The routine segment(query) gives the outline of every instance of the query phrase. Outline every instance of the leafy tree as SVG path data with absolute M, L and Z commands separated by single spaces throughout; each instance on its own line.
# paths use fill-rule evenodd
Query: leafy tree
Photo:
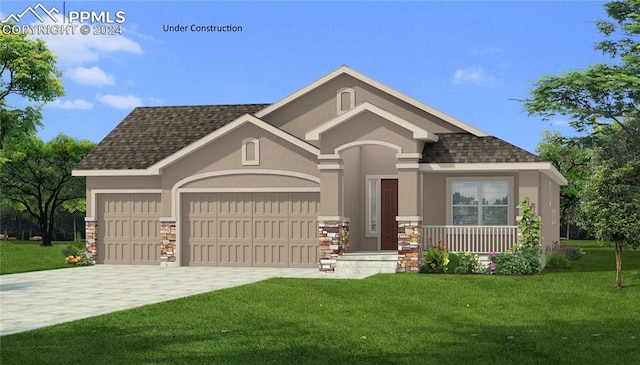
M 592 160 L 594 167 L 586 182 L 581 204 L 582 218 L 588 230 L 599 239 L 612 241 L 616 248 L 616 288 L 622 288 L 621 275 L 622 264 L 621 251 L 624 245 L 638 246 L 640 231 L 638 224 L 640 182 L 638 178 L 640 134 L 640 50 L 640 0 L 620 0 L 603 4 L 610 20 L 597 22 L 597 27 L 606 39 L 595 44 L 595 48 L 614 59 L 613 63 L 599 63 L 582 70 L 572 71 L 556 76 L 544 76 L 536 82 L 535 87 L 531 92 L 532 98 L 524 101 L 525 108 L 530 115 L 539 115 L 546 119 L 558 114 L 569 116 L 571 125 L 579 132 L 588 132 L 590 136 L 584 138 L 593 144 Z
M 545 75 L 535 83 L 535 87 L 531 92 L 532 98 L 523 101 L 525 108 L 530 115 L 540 115 L 546 120 L 558 114 L 570 117 L 570 125 L 580 132 L 590 131 L 593 127 L 611 124 L 616 124 L 626 132 L 636 143 L 640 145 L 640 133 L 627 128 L 623 122 L 625 118 L 640 119 L 640 0 L 625 0 L 606 3 L 604 7 L 612 21 L 597 21 L 597 27 L 606 39 L 596 44 L 594 48 L 617 60 L 613 64 L 600 63 L 583 70 L 570 71 L 558 76 Z
M 625 246 L 630 247 L 640 247 L 640 149 L 625 130 L 640 131 L 640 121 L 625 120 L 625 128 L 614 126 L 598 129 L 594 134 L 598 145 L 595 149 L 594 157 L 597 161 L 594 171 L 585 184 L 581 207 L 582 219 L 588 230 L 594 234 L 598 240 L 613 242 L 615 247 L 616 269 L 616 288 L 623 288 L 621 275 L 622 269 L 622 250 Z
M 589 153 L 583 139 L 565 137 L 559 132 L 545 131 L 543 139 L 537 146 L 536 151 L 540 157 L 552 163 L 565 177 L 568 181 L 568 185 L 560 187 L 560 200 L 561 222 L 566 225 L 567 230 L 566 237 L 570 239 L 570 225 L 574 225 L 578 224 L 578 215 L 580 204 L 581 187 L 590 173 L 591 163 Z
M 29 39 L 26 34 L 5 33 L 0 31 L 0 150 L 2 150 L 7 139 L 19 137 L 35 132 L 36 127 L 41 125 L 40 105 L 31 106 L 21 109 L 8 106 L 6 98 L 10 95 L 22 96 L 32 102 L 40 103 L 51 101 L 63 95 L 64 91 L 60 79 L 61 73 L 56 66 L 56 58 L 42 39 Z
M 5 152 L 9 160 L 0 166 L 0 189 L 4 194 L 5 199 L 23 207 L 33 217 L 37 220 L 43 237 L 42 245 L 47 246 L 51 245 L 55 216 L 61 206 L 66 202 L 82 198 L 85 194 L 85 183 L 83 177 L 72 177 L 72 170 L 81 159 L 94 148 L 94 143 L 86 140 L 79 141 L 64 135 L 59 135 L 52 140 L 45 143 L 33 135 L 22 140 L 20 144 L 10 144 Z

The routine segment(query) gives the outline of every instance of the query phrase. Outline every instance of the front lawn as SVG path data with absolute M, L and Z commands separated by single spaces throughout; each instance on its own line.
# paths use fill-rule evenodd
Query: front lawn
M 568 270 L 548 272 L 532 276 L 383 274 L 363 280 L 277 279 L 209 293 L 2 337 L 1 364 L 65 364 L 88 363 L 111 364 L 194 364 L 597 364 L 640 364 L 640 252 L 625 252 L 624 275 L 625 291 L 614 291 L 613 250 L 584 243 L 586 255 Z M 169 275 L 158 280 L 171 291 Z M 82 295 L 82 283 L 78 283 L 76 295 Z
M 54 242 L 53 246 L 47 247 L 41 246 L 39 242 L 21 241 L 0 241 L 0 275 L 5 274 L 54 269 L 69 267 L 65 262 L 62 249 L 69 244 L 84 246 L 84 243 L 61 242 Z

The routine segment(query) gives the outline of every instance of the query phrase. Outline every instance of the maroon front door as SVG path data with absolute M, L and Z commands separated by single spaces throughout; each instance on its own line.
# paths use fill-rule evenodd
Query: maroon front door
M 397 227 L 396 217 L 398 214 L 398 179 L 381 179 L 381 250 L 397 250 L 398 244 Z

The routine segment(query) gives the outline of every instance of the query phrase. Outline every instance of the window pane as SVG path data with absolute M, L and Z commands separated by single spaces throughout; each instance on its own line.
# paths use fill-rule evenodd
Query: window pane
M 482 182 L 482 205 L 508 205 L 508 182 Z
M 453 182 L 452 185 L 452 201 L 453 205 L 478 205 L 478 182 Z
M 455 206 L 452 208 L 453 212 L 453 225 L 478 225 L 478 207 L 474 206 Z
M 373 233 L 377 233 L 377 180 L 371 179 L 373 180 L 369 180 L 369 232 Z
M 482 208 L 482 217 L 483 225 L 507 225 L 508 221 L 508 206 L 487 206 Z

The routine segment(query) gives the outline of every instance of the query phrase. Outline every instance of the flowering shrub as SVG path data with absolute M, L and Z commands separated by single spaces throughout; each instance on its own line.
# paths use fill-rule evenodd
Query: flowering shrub
M 70 255 L 70 256 L 65 257 L 65 263 L 73 265 L 77 265 L 80 266 L 84 265 L 88 265 L 88 261 L 86 257 L 86 255 L 74 256 Z
M 546 262 L 546 266 L 549 268 L 568 268 L 571 266 L 571 262 L 568 258 L 566 254 L 562 252 L 554 252 L 547 255 Z
M 513 246 L 506 252 L 498 254 L 493 253 L 489 255 L 490 264 L 482 270 L 482 272 L 492 274 L 535 274 L 541 271 L 540 257 L 541 251 L 540 247 L 541 233 L 541 220 L 539 216 L 536 216 L 531 206 L 529 198 L 525 198 L 516 206 L 523 211 L 522 216 L 518 223 L 522 237 L 521 244 Z
M 546 253 L 549 255 L 555 253 L 562 253 L 566 255 L 567 259 L 574 261 L 582 257 L 585 253 L 582 248 L 574 246 L 559 244 L 556 240 L 552 246 L 547 248 Z
M 66 264 L 82 266 L 83 265 L 88 265 L 89 263 L 87 258 L 85 249 L 72 245 L 67 245 L 62 251 L 65 257 L 65 262 Z
M 467 274 L 477 272 L 479 268 L 479 257 L 477 254 L 473 255 L 468 251 L 463 255 L 459 255 L 460 259 L 459 260 L 459 265 L 455 268 L 454 273 L 462 273 Z

